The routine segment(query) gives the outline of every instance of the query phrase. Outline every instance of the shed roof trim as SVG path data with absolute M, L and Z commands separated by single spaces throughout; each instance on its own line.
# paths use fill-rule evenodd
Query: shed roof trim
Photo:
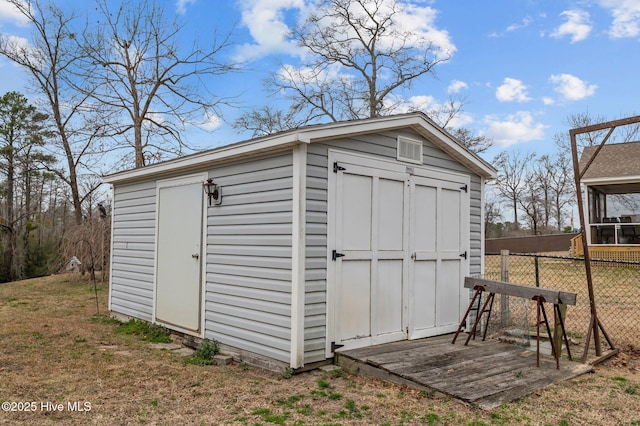
M 106 183 L 118 183 L 142 179 L 151 176 L 190 170 L 201 166 L 252 154 L 256 155 L 301 143 L 311 143 L 358 135 L 405 128 L 409 128 L 415 131 L 474 172 L 487 179 L 496 178 L 496 170 L 487 162 L 455 141 L 453 137 L 434 123 L 424 113 L 417 112 L 405 114 L 342 122 L 313 125 L 224 146 L 141 168 L 128 170 L 103 177 Z

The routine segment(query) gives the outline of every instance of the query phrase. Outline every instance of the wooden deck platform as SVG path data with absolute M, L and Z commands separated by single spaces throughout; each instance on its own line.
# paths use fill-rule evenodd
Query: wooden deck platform
M 559 371 L 552 356 L 541 355 L 540 368 L 536 367 L 536 353 L 510 344 L 494 341 L 471 340 L 468 346 L 464 346 L 465 335 L 461 335 L 455 345 L 451 344 L 452 334 L 431 338 L 398 342 L 365 348 L 336 352 L 336 363 L 351 373 L 369 375 L 387 381 L 408 386 L 415 389 L 440 392 L 485 409 L 491 409 L 503 403 L 515 400 L 548 386 L 592 371 L 592 366 L 562 359 Z

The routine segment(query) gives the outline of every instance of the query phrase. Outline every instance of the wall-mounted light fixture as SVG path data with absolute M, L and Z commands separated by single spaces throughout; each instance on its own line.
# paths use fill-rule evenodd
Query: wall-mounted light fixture
M 221 189 L 218 185 L 214 183 L 212 178 L 208 178 L 203 184 L 203 188 L 206 195 L 208 199 L 208 206 L 219 205 L 221 204 L 222 198 Z

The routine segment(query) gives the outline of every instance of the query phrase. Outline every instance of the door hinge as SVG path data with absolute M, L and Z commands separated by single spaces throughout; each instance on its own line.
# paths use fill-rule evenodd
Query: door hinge
M 334 162 L 333 165 L 333 171 L 334 173 L 338 173 L 338 171 L 343 171 L 347 169 L 339 165 L 338 162 Z
M 465 252 L 459 255 L 461 257 L 465 259 L 467 259 L 467 251 L 465 251 Z
M 469 192 L 468 191 L 468 185 L 466 184 L 460 187 L 461 190 L 464 190 L 465 193 Z
M 332 253 L 332 259 L 333 261 L 337 260 L 337 258 L 343 257 L 346 255 L 342 253 L 339 253 L 335 250 L 333 250 Z
M 344 346 L 345 345 L 339 344 L 334 343 L 336 342 L 331 342 L 331 352 L 335 352 L 337 348 L 338 349 Z

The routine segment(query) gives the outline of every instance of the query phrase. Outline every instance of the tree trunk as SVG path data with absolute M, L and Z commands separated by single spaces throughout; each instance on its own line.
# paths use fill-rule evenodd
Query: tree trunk
M 143 151 L 142 140 L 142 128 L 141 123 L 137 122 L 134 125 L 135 154 L 135 167 L 137 168 L 145 166 Z
M 59 104 L 58 106 L 56 102 L 53 109 L 58 131 L 61 139 L 67 162 L 69 173 L 68 183 L 70 187 L 74 209 L 74 215 L 76 224 L 79 225 L 83 222 L 81 198 L 79 193 L 76 164 L 73 152 L 72 152 L 70 143 L 67 137 L 65 125 L 62 121 Z
M 77 225 L 81 225 L 83 221 L 81 200 L 78 187 L 77 178 L 77 174 L 75 165 L 72 154 L 67 156 L 68 163 L 70 180 L 70 184 L 74 209 L 74 213 L 75 221 Z
M 556 199 L 556 211 L 557 225 L 558 231 L 562 231 L 562 223 L 561 214 L 562 214 L 560 206 L 559 200 Z
M 6 260 L 7 258 L 8 276 L 9 281 L 13 281 L 19 277 L 19 270 L 16 253 L 17 245 L 17 240 L 15 218 L 15 194 L 14 190 L 15 184 L 15 171 L 14 162 L 13 145 L 9 144 L 8 148 L 7 159 L 7 218 L 6 223 L 8 235 Z

